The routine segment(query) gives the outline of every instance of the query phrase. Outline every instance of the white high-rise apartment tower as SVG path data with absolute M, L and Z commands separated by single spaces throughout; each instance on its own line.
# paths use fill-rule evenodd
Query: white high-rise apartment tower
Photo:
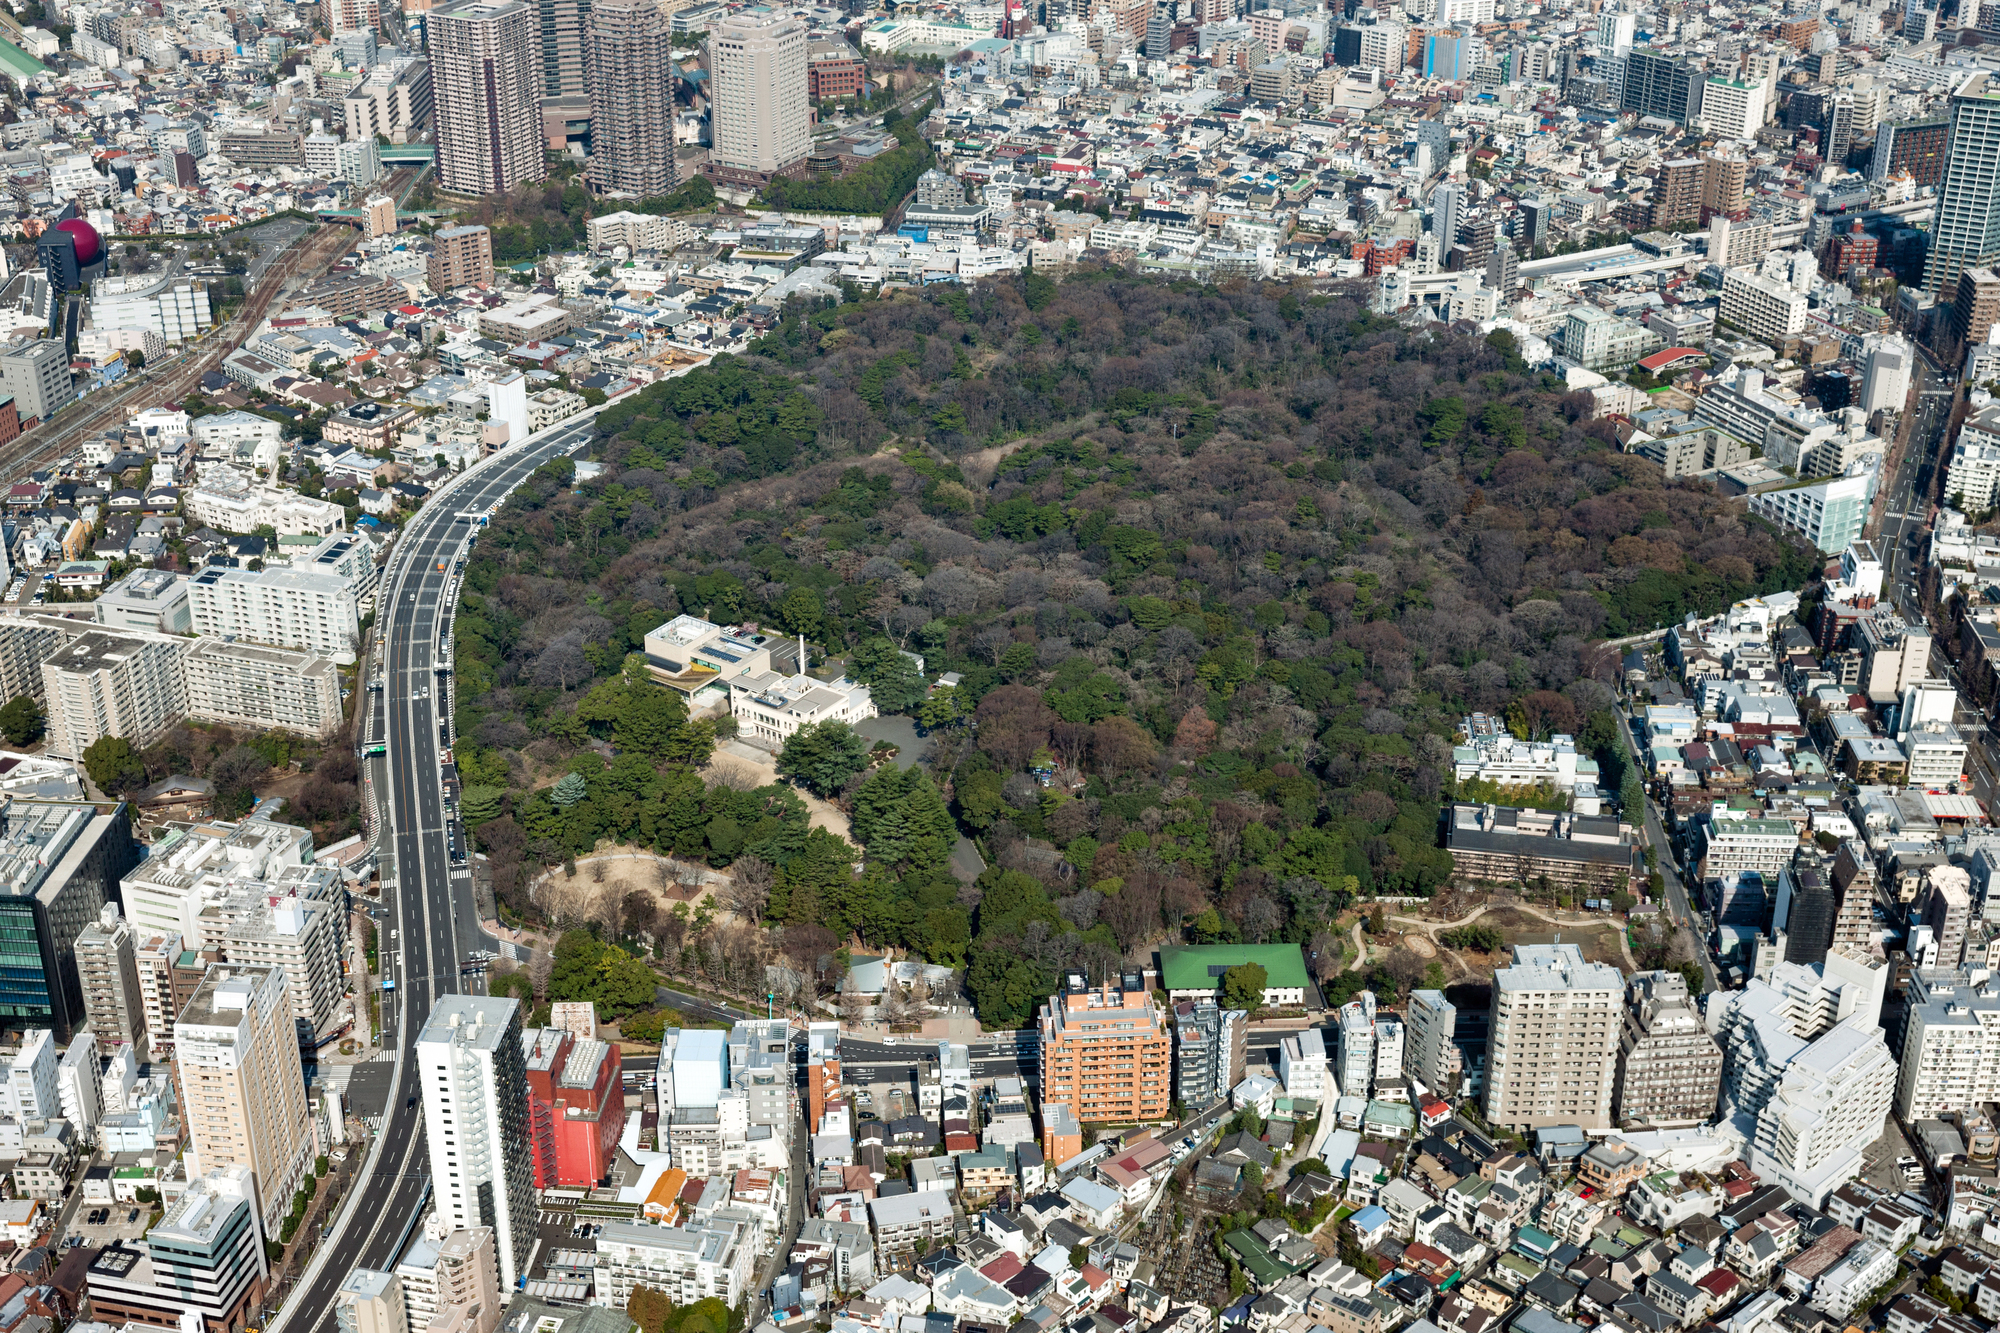
M 799 164 L 810 151 L 810 109 L 807 98 L 807 30 L 803 21 L 760 7 L 733 14 L 713 30 L 710 39 L 712 160 L 726 173 L 766 180 Z
M 445 995 L 434 1006 L 416 1042 L 435 1207 L 443 1224 L 453 1231 L 491 1226 L 495 1235 L 501 1289 L 511 1291 L 523 1275 L 536 1235 L 537 1218 L 528 1141 L 527 1085 L 520 1008 L 517 1000 Z
M 439 184 L 446 190 L 471 194 L 505 193 L 520 184 L 545 178 L 540 102 L 543 80 L 538 9 L 519 0 L 459 0 L 428 11 L 426 22 L 433 82 Z

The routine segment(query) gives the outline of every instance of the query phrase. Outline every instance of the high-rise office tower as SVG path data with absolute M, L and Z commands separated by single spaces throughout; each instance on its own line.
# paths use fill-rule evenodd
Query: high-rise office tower
M 761 184 L 798 166 L 810 150 L 810 111 L 807 95 L 807 30 L 803 21 L 760 7 L 733 14 L 711 31 L 710 44 L 712 159 L 721 174 L 732 181 Z
M 1587 962 L 1576 944 L 1514 945 L 1512 963 L 1495 974 L 1485 1105 L 1488 1123 L 1520 1129 L 1573 1123 L 1585 1129 L 1610 1129 L 1614 1073 L 1619 1042 L 1623 979 L 1615 967 Z
M 1676 973 L 1658 971 L 1636 974 L 1627 984 L 1626 1009 L 1618 1056 L 1614 1114 L 1621 1126 L 1665 1128 L 1703 1123 L 1712 1118 L 1717 1105 L 1723 1056 L 1689 997 L 1686 980 Z
M 258 1213 L 268 1234 L 274 1234 L 312 1158 L 313 1141 L 298 1042 L 284 974 L 281 968 L 211 966 L 177 1021 L 175 1035 L 180 1100 L 192 1160 L 190 1174 L 238 1166 L 249 1167 L 255 1180 Z
M 495 1234 L 501 1289 L 512 1290 L 523 1275 L 536 1235 L 526 1069 L 518 1000 L 445 995 L 435 1004 L 417 1040 L 417 1061 L 423 1081 L 423 1105 L 435 1205 L 442 1222 L 454 1230 L 491 1227 Z
M 591 105 L 591 156 L 586 177 L 597 190 L 630 192 L 644 197 L 670 194 L 678 184 L 674 152 L 674 106 L 668 77 L 671 69 L 670 20 L 655 0 L 600 0 L 591 10 L 584 43 Z
M 146 1029 L 145 1014 L 136 961 L 136 935 L 115 904 L 105 904 L 98 920 L 79 933 L 75 947 L 78 971 L 83 990 L 85 1007 L 100 1047 L 106 1048 L 143 1042 Z
M 433 78 L 439 184 L 447 190 L 471 194 L 505 193 L 520 184 L 542 180 L 545 174 L 543 137 L 539 106 L 543 83 L 538 11 L 523 0 L 458 0 L 428 11 L 426 22 Z
M 1952 95 L 1949 138 L 1940 180 L 1924 279 L 1925 289 L 1939 302 L 1955 290 L 1958 274 L 1966 268 L 1992 266 L 2000 257 L 2000 86 L 1986 70 L 1971 74 Z
M 538 0 L 542 71 L 542 95 L 548 97 L 581 96 L 590 91 L 586 50 L 593 6 L 592 0 Z M 670 72 L 669 66 L 663 62 L 653 68 L 653 76 L 664 83 Z M 664 20 L 666 9 L 656 6 Z

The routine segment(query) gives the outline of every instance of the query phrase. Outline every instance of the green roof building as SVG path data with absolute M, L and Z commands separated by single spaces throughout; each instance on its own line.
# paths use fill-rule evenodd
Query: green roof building
M 1222 988 L 1224 974 L 1232 968 L 1253 963 L 1266 969 L 1266 985 L 1263 1004 L 1268 1008 L 1303 1008 L 1310 994 L 1316 995 L 1309 979 L 1302 950 L 1298 944 L 1242 945 L 1164 946 L 1160 951 L 1162 984 L 1174 1002 L 1218 996 Z
M 20 47 L 10 42 L 0 40 L 0 72 L 19 80 L 27 81 L 49 72 L 47 67 Z

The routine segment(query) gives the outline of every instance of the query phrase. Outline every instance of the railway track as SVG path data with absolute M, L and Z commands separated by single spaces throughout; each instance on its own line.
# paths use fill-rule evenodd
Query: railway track
M 67 455 L 84 440 L 130 418 L 137 411 L 185 396 L 199 384 L 200 379 L 240 347 L 244 337 L 261 323 L 292 279 L 317 277 L 351 249 L 357 233 L 342 225 L 318 224 L 266 268 L 247 292 L 245 304 L 226 322 L 212 330 L 193 347 L 171 363 L 165 375 L 144 375 L 131 385 L 85 401 L 81 414 L 60 415 L 0 449 L 0 481 L 12 482 Z

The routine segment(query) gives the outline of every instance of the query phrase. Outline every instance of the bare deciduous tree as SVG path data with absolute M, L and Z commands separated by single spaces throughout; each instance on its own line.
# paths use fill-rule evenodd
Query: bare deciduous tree
M 751 855 L 739 859 L 730 866 L 730 882 L 723 895 L 725 906 L 740 919 L 753 924 L 761 921 L 775 880 L 775 868 L 758 857 Z
M 546 1000 L 553 967 L 553 958 L 549 950 L 538 947 L 531 952 L 527 967 L 528 974 L 538 1003 Z

